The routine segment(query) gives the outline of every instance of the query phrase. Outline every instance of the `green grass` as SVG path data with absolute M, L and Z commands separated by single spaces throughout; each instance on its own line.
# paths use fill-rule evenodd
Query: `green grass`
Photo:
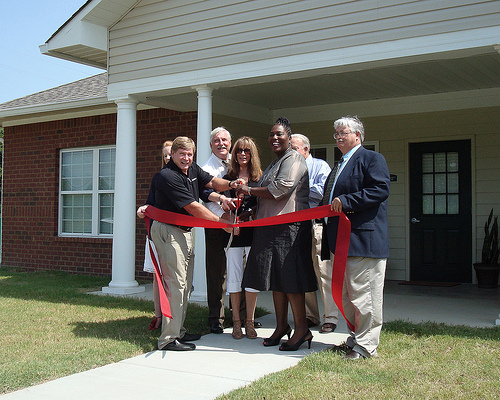
M 454 327 L 433 323 L 414 324 L 400 321 L 385 323 L 382 333 L 378 358 L 359 361 L 346 361 L 338 354 L 327 351 L 315 353 L 302 359 L 297 366 L 266 376 L 248 386 L 219 397 L 219 399 L 357 399 L 500 399 L 500 328 L 484 328 Z
M 152 302 L 135 299 L 87 295 L 88 291 L 97 290 L 109 283 L 110 279 L 53 272 L 27 273 L 1 267 L 0 272 L 0 394 L 19 389 L 135 356 L 156 349 L 158 331 L 149 331 L 148 327 L 153 314 Z M 339 355 L 326 351 L 314 353 L 301 360 L 297 366 L 269 375 L 245 387 L 218 398 L 225 399 L 414 399 L 500 399 L 500 327 L 486 328 L 453 327 L 435 323 L 415 324 L 397 321 L 384 324 L 379 349 L 379 357 L 358 362 L 347 362 Z M 186 321 L 187 330 L 194 333 L 208 333 L 206 308 L 190 304 Z M 258 309 L 258 316 L 266 312 Z
M 149 324 L 154 315 L 152 302 L 128 298 L 88 295 L 89 291 L 98 290 L 109 283 L 109 278 L 68 274 L 60 272 L 22 272 L 7 268 L 0 268 L 0 394 L 23 388 L 139 355 L 157 349 L 158 331 L 148 331 Z M 185 323 L 188 332 L 204 334 L 210 332 L 207 322 L 208 312 L 206 308 L 190 303 Z M 255 316 L 263 316 L 265 311 L 258 308 Z M 229 322 L 229 311 L 226 310 L 226 323 Z

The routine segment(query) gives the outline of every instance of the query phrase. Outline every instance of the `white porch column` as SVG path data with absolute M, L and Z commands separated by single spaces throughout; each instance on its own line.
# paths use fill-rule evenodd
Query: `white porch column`
M 138 285 L 135 279 L 135 247 L 136 199 L 136 124 L 137 102 L 131 99 L 116 100 L 117 106 L 117 123 L 116 146 L 115 179 L 114 206 L 112 258 L 112 279 L 108 287 L 103 287 L 102 292 L 112 294 L 127 294 L 143 292 L 145 288 Z
M 212 129 L 212 89 L 204 85 L 195 88 L 198 94 L 197 127 L 196 160 L 197 164 L 201 166 L 207 161 L 211 153 L 209 142 L 210 140 L 210 133 Z M 196 301 L 207 301 L 206 284 L 205 255 L 205 251 L 204 228 L 194 228 L 195 252 L 195 264 L 193 284 L 194 290 L 191 295 L 191 300 Z

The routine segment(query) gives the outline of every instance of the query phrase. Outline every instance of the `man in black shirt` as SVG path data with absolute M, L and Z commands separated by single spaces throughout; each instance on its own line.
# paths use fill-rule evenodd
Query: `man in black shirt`
M 167 291 L 167 297 L 170 303 L 172 319 L 162 316 L 161 332 L 158 342 L 158 349 L 163 350 L 171 350 L 182 351 L 195 349 L 195 345 L 189 341 L 200 339 L 199 335 L 187 334 L 184 324 L 193 277 L 194 261 L 192 228 L 153 221 L 150 232 L 158 254 L 160 267 Z M 172 144 L 171 159 L 167 165 L 153 177 L 147 203 L 137 210 L 137 215 L 143 219 L 145 208 L 150 205 L 163 210 L 184 214 L 213 221 L 220 221 L 220 218 L 198 202 L 203 188 L 215 189 L 217 191 L 224 191 L 237 186 L 237 181 L 230 181 L 214 177 L 201 169 L 194 161 L 195 143 L 188 137 L 177 137 Z M 234 208 L 232 200 L 212 191 L 205 200 L 223 202 L 226 207 Z

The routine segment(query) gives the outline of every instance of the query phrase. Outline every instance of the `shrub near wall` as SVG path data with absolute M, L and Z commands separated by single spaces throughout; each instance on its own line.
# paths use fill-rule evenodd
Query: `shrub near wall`
M 77 273 L 103 275 L 111 275 L 112 238 L 80 238 L 58 237 L 58 226 L 59 149 L 115 144 L 116 134 L 116 114 L 103 115 L 38 123 L 5 128 L 5 138 L 2 223 L 2 265 L 18 267 L 29 270 L 59 270 Z M 182 134 L 195 138 L 196 130 L 196 113 L 182 113 L 161 109 L 137 111 L 137 205 L 143 204 L 147 197 L 151 178 L 161 165 L 160 151 L 162 142 Z M 136 275 L 141 277 L 144 252 L 144 224 L 139 220 L 136 231 Z

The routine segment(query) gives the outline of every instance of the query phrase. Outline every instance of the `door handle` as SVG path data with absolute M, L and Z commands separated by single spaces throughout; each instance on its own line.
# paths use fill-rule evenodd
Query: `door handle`
M 418 219 L 414 217 L 411 219 L 411 223 L 416 224 L 416 223 L 420 223 L 421 221 Z

